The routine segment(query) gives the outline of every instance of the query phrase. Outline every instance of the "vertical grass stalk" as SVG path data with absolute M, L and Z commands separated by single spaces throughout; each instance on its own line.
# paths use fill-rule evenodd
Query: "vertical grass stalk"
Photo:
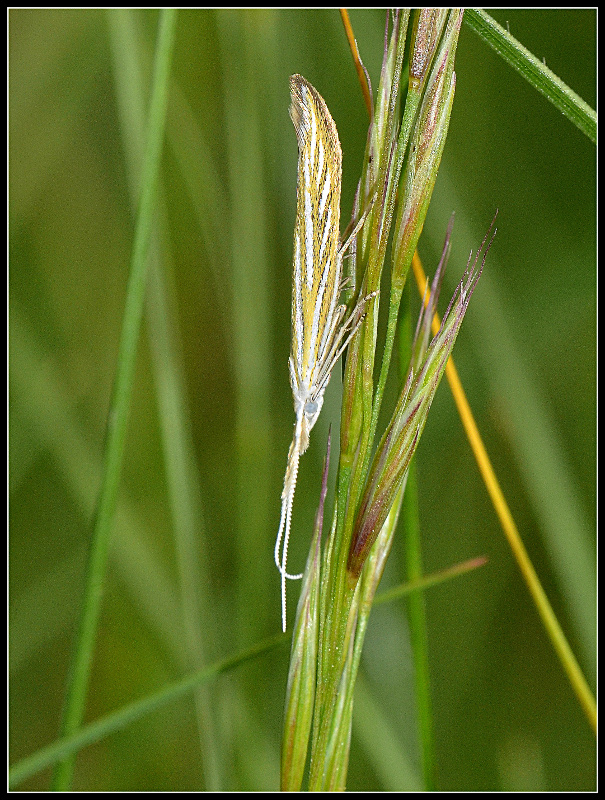
M 147 258 L 156 200 L 165 124 L 169 80 L 176 23 L 176 11 L 168 10 L 160 13 L 147 132 L 147 140 L 141 184 L 141 194 L 135 230 L 123 322 L 117 361 L 117 367 L 108 420 L 101 487 L 88 560 L 82 610 L 68 678 L 66 697 L 61 726 L 61 736 L 68 736 L 77 730 L 83 719 L 106 569 L 108 545 L 113 523 L 133 384 L 138 340 L 142 316 L 147 272 Z M 69 790 L 75 759 L 68 758 L 58 764 L 53 775 L 52 786 L 54 790 Z
M 358 296 L 371 295 L 363 324 L 350 345 L 345 368 L 341 425 L 341 449 L 333 526 L 323 559 L 320 586 L 317 677 L 313 685 L 314 706 L 309 783 L 310 790 L 343 790 L 346 784 L 354 686 L 371 604 L 391 546 L 407 476 L 407 470 L 480 271 L 476 260 L 458 287 L 437 337 L 430 343 L 431 310 L 423 310 L 414 341 L 407 378 L 390 423 L 372 460 L 377 422 L 393 346 L 402 292 L 430 199 L 448 127 L 455 86 L 453 63 L 463 12 L 424 9 L 414 12 L 408 37 L 409 13 L 395 14 L 385 36 L 385 53 L 356 205 L 361 212 L 372 205 L 357 240 L 353 268 Z M 377 387 L 373 384 L 379 303 L 378 295 L 390 235 L 393 239 L 387 340 Z M 449 235 L 433 287 L 432 302 L 436 302 L 449 246 Z

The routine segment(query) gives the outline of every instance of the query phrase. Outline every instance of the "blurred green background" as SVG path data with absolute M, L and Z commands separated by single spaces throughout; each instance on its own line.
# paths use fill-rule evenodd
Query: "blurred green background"
M 292 234 L 295 214 L 296 140 L 288 114 L 288 75 L 299 71 L 320 90 L 337 124 L 343 149 L 343 230 L 349 216 L 367 132 L 367 116 L 337 11 L 199 11 L 179 12 L 157 226 L 119 500 L 86 713 L 91 721 L 209 662 L 233 654 L 280 629 L 279 582 L 273 559 L 283 477 L 294 418 L 288 376 Z M 9 14 L 10 626 L 10 764 L 56 739 L 72 642 L 80 609 L 85 559 L 100 479 L 105 427 L 116 360 L 133 232 L 136 180 L 136 71 L 125 55 L 143 63 L 142 94 L 147 99 L 158 12 L 12 10 Z M 443 161 L 419 249 L 426 270 L 433 274 L 451 211 L 457 219 L 441 311 L 498 208 L 498 234 L 455 347 L 454 358 L 522 537 L 590 685 L 595 686 L 596 278 L 596 148 L 463 24 L 456 61 L 457 91 Z M 436 397 L 417 455 L 425 570 L 433 572 L 479 554 L 489 556 L 487 566 L 426 593 L 438 784 L 444 790 L 594 790 L 595 739 L 553 652 L 495 518 L 445 382 Z M 214 681 L 205 692 L 163 708 L 78 754 L 74 790 L 276 790 L 288 650 L 285 646 Z M 375 609 L 368 632 L 356 703 L 348 789 L 416 789 L 420 779 L 411 660 L 404 601 Z M 594 108 L 596 103 L 596 14 L 594 10 L 490 12 Z M 334 376 L 299 475 L 289 565 L 294 572 L 304 563 L 318 492 L 328 424 L 338 425 L 339 377 Z M 350 15 L 363 59 L 376 87 L 384 38 L 384 12 L 357 10 Z M 184 426 L 171 434 L 172 415 L 157 401 L 162 385 L 177 389 Z M 403 581 L 401 530 L 383 580 L 384 588 Z M 169 443 L 178 442 L 188 473 L 174 485 L 168 480 Z M 158 307 L 165 303 L 172 351 L 158 353 Z M 189 538 L 177 536 L 179 492 L 190 505 Z M 49 771 L 27 780 L 22 789 L 48 789 Z M 291 586 L 289 614 L 293 616 L 298 586 Z

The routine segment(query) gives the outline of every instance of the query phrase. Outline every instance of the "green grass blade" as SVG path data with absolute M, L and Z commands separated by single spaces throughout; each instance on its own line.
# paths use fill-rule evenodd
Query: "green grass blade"
M 169 78 L 176 20 L 175 11 L 163 11 L 160 20 L 149 116 L 147 145 L 143 170 L 141 198 L 134 237 L 131 264 L 115 380 L 108 424 L 102 483 L 89 556 L 82 611 L 75 649 L 70 672 L 61 729 L 63 736 L 71 734 L 77 730 L 83 718 L 106 568 L 108 545 L 113 524 L 136 361 L 137 344 L 142 317 L 147 271 L 147 256 L 152 227 L 164 134 Z M 59 764 L 53 777 L 53 789 L 68 790 L 73 770 L 73 758 Z
M 424 790 L 431 791 L 435 789 L 435 762 L 429 668 L 428 639 L 424 592 L 411 592 L 407 602 L 407 607 L 410 630 L 410 641 L 413 655 L 418 723 L 418 734 L 420 747 Z M 422 559 L 422 548 L 418 504 L 418 488 L 415 459 L 410 463 L 401 511 L 401 530 L 404 536 L 405 548 L 406 580 L 412 583 L 423 577 Z M 406 283 L 403 294 L 404 304 L 403 313 L 399 328 L 399 346 L 400 364 L 408 364 L 412 356 L 411 347 L 413 333 L 410 302 L 410 284 Z
M 11 390 L 31 424 L 39 443 L 50 453 L 60 475 L 83 518 L 92 518 L 95 501 L 94 491 L 99 482 L 100 464 L 86 434 L 73 412 L 68 388 L 64 385 L 48 350 L 40 345 L 22 314 L 13 307 L 11 312 L 10 327 L 11 345 L 15 354 L 11 361 Z M 166 646 L 177 662 L 182 649 L 182 635 L 178 602 L 165 568 L 146 542 L 144 524 L 134 504 L 127 497 L 121 497 L 116 510 L 116 528 L 119 533 L 112 541 L 111 560 L 119 578 L 145 623 Z M 60 623 L 45 616 L 39 620 L 26 618 L 23 626 L 31 633 L 25 644 L 13 638 L 10 649 L 11 669 L 16 669 L 40 648 L 40 637 L 48 641 L 61 634 Z M 56 578 L 44 576 L 30 589 L 36 602 L 40 598 L 61 597 L 61 566 Z M 75 570 L 80 561 L 72 562 L 71 553 L 66 559 L 66 568 Z M 66 597 L 61 604 L 67 612 L 65 624 L 69 618 L 69 603 Z
M 485 12 L 479 9 L 470 9 L 465 12 L 464 20 L 467 24 L 534 87 L 541 93 L 592 141 L 596 143 L 597 116 L 594 110 L 547 67 L 523 46 L 491 17 Z
M 214 677 L 271 650 L 278 645 L 288 641 L 288 636 L 281 633 L 262 641 L 245 651 L 190 674 L 180 680 L 165 686 L 157 692 L 144 698 L 125 705 L 121 709 L 82 727 L 79 731 L 63 737 L 17 763 L 9 772 L 9 788 L 16 787 L 29 777 L 59 760 L 71 757 L 84 747 L 99 741 L 110 734 L 125 727 L 145 715 L 210 681 Z
M 262 641 L 242 652 L 187 675 L 183 678 L 167 685 L 158 691 L 141 699 L 129 703 L 118 710 L 82 727 L 76 732 L 55 741 L 16 763 L 9 771 L 9 788 L 14 789 L 33 775 L 63 759 L 69 758 L 87 746 L 100 741 L 114 732 L 120 730 L 153 711 L 206 684 L 212 679 L 272 650 L 279 645 L 289 641 L 290 635 L 280 633 Z M 394 601 L 404 596 L 434 586 L 482 565 L 484 561 L 480 559 L 473 560 L 425 577 L 417 581 L 404 584 L 380 595 L 375 599 L 375 604 Z
M 181 610 L 185 635 L 182 640 L 181 659 L 187 670 L 197 669 L 212 657 L 214 640 L 210 598 L 206 595 L 210 582 L 199 551 L 206 552 L 200 477 L 197 468 L 185 387 L 186 383 L 177 335 L 178 323 L 176 302 L 169 302 L 175 295 L 170 273 L 163 265 L 169 263 L 167 225 L 164 203 L 160 202 L 157 228 L 160 234 L 153 239 L 150 259 L 150 276 L 146 311 L 149 345 L 156 389 L 173 534 L 179 572 Z M 143 156 L 145 123 L 144 108 L 144 55 L 137 43 L 136 15 L 128 11 L 119 11 L 106 15 L 110 28 L 117 99 L 128 174 L 132 207 L 136 207 L 137 187 Z M 221 785 L 217 744 L 207 690 L 196 691 L 195 702 L 205 790 L 218 791 Z M 168 123 L 167 142 L 178 140 L 178 129 Z
M 418 729 L 424 786 L 427 791 L 435 791 L 435 760 L 431 695 L 429 668 L 429 656 L 426 611 L 423 591 L 410 592 L 407 604 L 411 644 L 414 660 L 414 674 L 418 720 Z M 402 527 L 405 532 L 405 540 L 407 577 L 410 582 L 422 578 L 421 532 L 419 523 L 418 494 L 415 460 L 409 466 L 406 490 L 404 495 L 401 514 Z
M 277 524 L 271 487 L 271 422 L 267 400 L 271 393 L 271 354 L 267 323 L 272 317 L 268 242 L 265 236 L 267 221 L 264 184 L 266 176 L 262 155 L 263 122 L 258 97 L 258 70 L 263 67 L 256 57 L 259 37 L 265 36 L 263 27 L 271 27 L 271 12 L 239 12 L 223 9 L 216 14 L 223 57 L 223 87 L 225 99 L 225 139 L 227 155 L 230 210 L 229 225 L 222 224 L 231 280 L 232 316 L 230 320 L 236 387 L 235 427 L 238 498 L 234 510 L 237 528 L 236 611 L 239 643 L 244 644 L 255 633 L 260 636 L 265 626 L 266 604 L 259 605 L 259 585 L 270 585 L 273 578 L 271 561 L 266 558 L 266 532 Z M 273 41 L 270 33 L 266 41 Z

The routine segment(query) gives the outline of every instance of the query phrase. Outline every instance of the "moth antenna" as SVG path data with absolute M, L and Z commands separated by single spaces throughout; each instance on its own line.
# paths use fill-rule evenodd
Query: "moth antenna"
M 282 630 L 286 631 L 286 580 L 298 580 L 302 578 L 302 574 L 288 574 L 287 569 L 287 555 L 290 533 L 292 508 L 296 485 L 301 448 L 301 439 L 302 413 L 298 416 L 294 436 L 290 448 L 282 495 L 282 505 L 280 525 L 275 545 L 274 558 L 281 577 L 282 613 Z

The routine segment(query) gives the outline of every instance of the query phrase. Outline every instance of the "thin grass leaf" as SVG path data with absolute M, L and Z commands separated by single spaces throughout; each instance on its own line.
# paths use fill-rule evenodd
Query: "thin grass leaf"
M 159 175 L 168 93 L 169 76 L 176 24 L 176 11 L 161 12 L 149 114 L 147 145 L 143 167 L 141 197 L 134 237 L 131 263 L 116 373 L 108 424 L 102 484 L 88 563 L 82 614 L 71 668 L 61 729 L 63 737 L 77 731 L 83 717 L 101 602 L 101 593 L 105 578 L 108 545 L 113 524 L 122 460 L 125 446 L 127 422 L 134 377 L 138 338 L 142 318 L 147 272 L 147 257 L 151 235 Z M 73 758 L 59 764 L 53 778 L 53 789 L 65 791 L 69 787 L 73 770 Z
M 83 726 L 75 733 L 57 740 L 17 762 L 9 769 L 9 787 L 12 791 L 33 775 L 99 741 L 117 731 L 122 730 L 137 720 L 165 705 L 172 703 L 183 695 L 196 690 L 216 677 L 266 653 L 288 641 L 288 635 L 279 633 L 238 654 L 194 672 L 177 681 L 166 685 L 159 691 L 124 706 L 116 711 Z M 397 600 L 413 592 L 430 588 L 484 564 L 486 559 L 475 559 L 432 575 L 425 576 L 422 580 L 397 587 L 376 597 L 374 605 Z
M 424 790 L 435 790 L 435 751 L 428 652 L 428 636 L 424 592 L 412 592 L 409 597 L 406 608 L 410 627 L 410 643 L 413 655 L 415 693 L 421 766 Z M 405 551 L 405 575 L 408 586 L 422 580 L 423 574 L 421 530 L 420 526 L 418 488 L 416 472 L 416 459 L 412 459 L 406 479 L 405 492 L 401 505 L 401 528 L 405 533 L 404 545 Z M 398 330 L 399 364 L 408 364 L 412 361 L 413 344 L 410 283 L 406 282 L 403 297 L 404 304 Z M 451 219 L 442 260 L 448 256 L 452 221 Z M 404 382 L 405 376 L 401 374 L 400 383 Z
M 210 584 L 200 556 L 200 549 L 204 550 L 204 516 L 201 503 L 200 477 L 197 468 L 186 395 L 184 374 L 176 339 L 177 320 L 170 319 L 175 312 L 175 302 L 170 309 L 166 297 L 168 280 L 164 277 L 161 264 L 165 263 L 167 249 L 166 216 L 162 203 L 158 214 L 157 235 L 153 238 L 147 310 L 149 345 L 152 356 L 164 453 L 164 457 L 178 566 L 185 636 L 182 641 L 183 659 L 187 669 L 199 668 L 214 653 L 211 602 L 205 591 Z M 122 136 L 125 146 L 132 207 L 136 207 L 139 166 L 143 160 L 144 124 L 143 73 L 141 48 L 135 48 L 134 13 L 122 11 L 108 14 L 108 21 L 114 53 L 117 101 L 122 124 Z M 196 715 L 206 790 L 219 790 L 221 786 L 213 723 L 208 695 L 204 689 L 195 694 Z
M 286 642 L 288 637 L 281 633 L 262 641 L 242 652 L 190 674 L 175 682 L 166 685 L 157 692 L 140 700 L 127 704 L 117 711 L 82 727 L 77 732 L 63 737 L 18 762 L 9 770 L 9 788 L 15 788 L 32 775 L 56 763 L 61 759 L 69 759 L 85 747 L 101 740 L 110 734 L 120 730 L 140 718 L 190 692 L 195 690 L 217 676 L 261 655 Z
M 228 160 L 227 186 L 230 205 L 229 225 L 220 233 L 226 241 L 227 264 L 220 267 L 230 271 L 231 297 L 230 335 L 233 348 L 233 373 L 235 381 L 236 503 L 234 511 L 236 519 L 236 576 L 235 580 L 238 632 L 238 641 L 243 645 L 255 631 L 259 636 L 264 627 L 266 608 L 255 604 L 259 583 L 270 582 L 270 565 L 266 563 L 266 531 L 271 527 L 272 511 L 270 484 L 271 422 L 267 400 L 271 393 L 269 322 L 272 313 L 268 245 L 265 234 L 268 222 L 265 206 L 264 168 L 262 150 L 262 120 L 258 97 L 258 39 L 261 35 L 266 11 L 247 10 L 240 13 L 220 8 L 216 16 L 222 53 L 223 90 L 225 97 L 225 138 Z M 252 562 L 258 567 L 249 569 Z
M 480 9 L 468 9 L 465 14 L 465 22 L 536 89 L 542 94 L 596 145 L 597 116 L 594 110 L 543 63 L 484 11 Z
M 415 691 L 422 770 L 425 791 L 432 791 L 436 789 L 436 778 L 435 769 L 436 763 L 429 663 L 429 653 L 425 598 L 423 592 L 411 592 L 408 599 L 407 607 L 410 630 L 410 641 L 414 659 L 414 673 Z M 418 489 L 415 462 L 413 458 L 408 471 L 406 488 L 402 508 L 402 527 L 405 531 L 405 543 L 407 578 L 410 583 L 421 580 L 423 573 L 423 565 L 421 545 L 421 534 L 418 505 Z

